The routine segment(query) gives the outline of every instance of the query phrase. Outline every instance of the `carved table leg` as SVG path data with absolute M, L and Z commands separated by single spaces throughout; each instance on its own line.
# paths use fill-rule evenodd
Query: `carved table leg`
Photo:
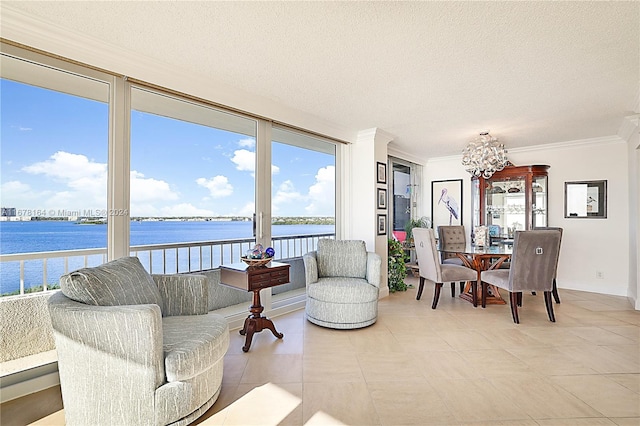
M 240 333 L 242 335 L 246 335 L 245 344 L 242 348 L 244 352 L 248 351 L 250 347 L 254 333 L 260 332 L 264 329 L 268 329 L 272 332 L 274 336 L 280 339 L 284 337 L 284 335 L 276 330 L 274 323 L 269 319 L 261 315 L 264 309 L 264 308 L 261 304 L 259 290 L 253 290 L 253 303 L 250 308 L 251 313 L 245 320 L 244 326 Z

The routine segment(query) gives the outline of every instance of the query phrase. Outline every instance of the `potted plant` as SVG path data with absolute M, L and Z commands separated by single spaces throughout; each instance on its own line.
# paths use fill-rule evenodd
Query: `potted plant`
M 427 228 L 431 227 L 431 220 L 424 216 L 419 218 L 413 219 L 409 219 L 405 225 L 406 236 L 406 240 L 412 247 L 413 243 L 413 237 L 412 232 L 413 228 Z
M 406 268 L 407 256 L 402 244 L 398 240 L 392 239 L 388 239 L 388 282 L 389 290 L 392 294 L 397 291 L 406 291 L 408 287 L 404 280 L 407 275 Z

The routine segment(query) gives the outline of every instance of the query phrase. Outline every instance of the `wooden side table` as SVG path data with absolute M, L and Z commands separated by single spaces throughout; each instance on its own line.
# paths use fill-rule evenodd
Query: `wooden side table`
M 254 333 L 267 329 L 271 330 L 274 336 L 281 339 L 284 335 L 276 330 L 274 323 L 266 317 L 261 315 L 265 307 L 261 306 L 260 294 L 260 290 L 288 283 L 290 265 L 273 261 L 266 265 L 261 267 L 250 267 L 244 263 L 239 263 L 220 266 L 220 284 L 241 290 L 253 292 L 253 302 L 249 309 L 250 314 L 245 320 L 243 328 L 239 333 L 246 336 L 245 344 L 242 348 L 244 352 L 248 351 L 250 347 Z

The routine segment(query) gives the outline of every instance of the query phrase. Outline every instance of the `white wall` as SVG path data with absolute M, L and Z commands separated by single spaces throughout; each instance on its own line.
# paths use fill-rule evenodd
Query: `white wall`
M 629 215 L 631 219 L 629 225 L 630 242 L 629 247 L 630 258 L 629 269 L 630 284 L 629 289 L 629 297 L 636 301 L 635 308 L 640 310 L 640 272 L 640 250 L 638 246 L 640 239 L 640 113 L 635 115 L 626 117 L 618 133 L 621 138 L 627 141 L 629 176 Z M 640 94 L 639 92 L 637 106 L 635 111 L 640 110 Z
M 386 235 L 377 235 L 377 214 L 385 214 L 389 211 L 377 210 L 376 206 L 377 188 L 388 188 L 390 170 L 387 169 L 387 185 L 377 183 L 377 162 L 387 164 L 387 145 L 393 137 L 378 128 L 360 131 L 356 143 L 348 145 L 349 155 L 349 161 L 345 168 L 349 185 L 345 199 L 345 218 L 348 222 L 344 239 L 360 239 L 366 242 L 368 250 L 376 252 L 382 258 L 381 271 L 380 297 L 385 297 L 389 294 L 387 277 L 388 271 L 387 255 L 388 249 Z
M 549 170 L 549 212 L 548 225 L 564 227 L 563 239 L 558 272 L 558 287 L 623 296 L 629 296 L 630 279 L 629 274 L 630 257 L 629 250 L 630 241 L 628 154 L 627 144 L 620 137 L 610 137 L 569 143 L 540 146 L 530 149 L 515 149 L 508 152 L 509 160 L 516 165 L 546 164 L 551 166 Z M 608 217 L 604 219 L 564 219 L 564 181 L 608 180 Z M 463 222 L 469 231 L 471 226 L 471 177 L 460 164 L 460 156 L 431 159 L 425 166 L 423 192 L 427 204 L 431 202 L 431 181 L 463 178 Z M 596 271 L 602 271 L 605 279 L 596 279 Z

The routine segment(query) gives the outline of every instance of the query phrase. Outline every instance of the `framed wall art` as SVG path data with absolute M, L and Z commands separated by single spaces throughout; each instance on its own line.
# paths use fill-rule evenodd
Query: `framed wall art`
M 386 184 L 387 182 L 387 174 L 386 170 L 387 166 L 386 164 L 381 162 L 377 162 L 377 183 Z
M 377 188 L 377 208 L 380 209 L 386 209 L 387 207 L 387 193 L 386 189 L 381 188 Z
M 462 179 L 450 180 L 432 181 L 431 186 L 432 194 L 431 211 L 432 223 L 435 230 L 439 226 L 462 225 L 462 195 L 463 183 Z
M 378 214 L 377 219 L 377 235 L 386 235 L 387 233 L 387 216 L 383 214 Z
M 597 181 L 565 182 L 565 205 L 564 218 L 607 218 L 607 180 L 599 180 Z

